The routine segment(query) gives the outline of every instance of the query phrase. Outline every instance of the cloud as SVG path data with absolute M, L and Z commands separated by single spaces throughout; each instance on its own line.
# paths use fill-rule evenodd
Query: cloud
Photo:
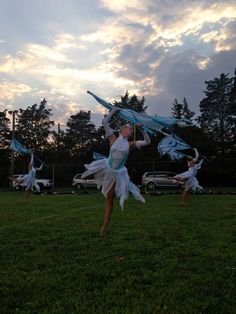
M 236 36 L 235 32 L 236 26 L 236 21 L 234 20 L 232 21 L 227 21 L 223 27 L 218 29 L 219 30 L 210 31 L 212 32 L 202 34 L 201 37 L 202 40 L 207 43 L 209 42 L 213 43 L 215 47 L 215 51 L 219 52 L 222 51 L 228 50 L 232 50 L 236 48 Z
M 14 97 L 27 93 L 31 91 L 31 87 L 28 85 L 17 82 L 12 82 L 3 80 L 1 81 L 0 82 L 0 90 L 1 100 L 7 102 L 11 102 L 14 98 Z
M 104 112 L 86 93 L 87 88 L 111 102 L 124 94 L 127 89 L 131 95 L 135 93 L 139 96 L 145 96 L 150 112 L 162 114 L 168 114 L 173 99 L 186 96 L 194 110 L 198 110 L 198 103 L 203 95 L 204 81 L 234 69 L 236 54 L 236 6 L 235 1 L 217 1 L 195 0 L 190 3 L 185 0 L 176 1 L 170 0 L 161 1 L 141 0 L 120 1 L 110 0 L 90 0 L 84 4 L 73 0 L 68 2 L 59 1 L 54 14 L 52 9 L 57 2 L 49 0 L 47 5 L 48 11 L 42 17 L 42 21 L 30 19 L 35 37 L 31 34 L 25 41 L 26 32 L 21 36 L 22 41 L 9 36 L 9 29 L 4 31 L 0 41 L 1 46 L 0 63 L 0 77 L 9 83 L 2 90 L 8 89 L 0 98 L 3 102 L 3 97 L 16 102 L 21 106 L 45 97 L 55 112 L 55 118 L 61 121 L 77 110 L 91 110 L 96 118 Z M 30 6 L 31 12 L 44 12 L 40 3 Z M 66 23 L 58 23 L 67 11 Z M 10 86 L 9 81 L 13 84 L 15 89 Z M 20 10 L 20 17 L 25 13 Z M 3 23 L 8 23 L 3 16 Z M 18 85 L 18 93 L 14 84 Z M 9 39 L 13 43 L 9 46 Z
M 95 33 L 93 35 L 94 40 L 101 40 L 105 39 L 111 41 L 112 39 L 110 35 L 114 33 L 113 42 L 121 41 L 119 39 L 124 38 L 122 33 L 117 37 L 116 35 L 119 28 L 121 30 L 123 26 L 130 24 L 136 24 L 137 22 L 144 27 L 151 26 L 153 31 L 150 38 L 146 38 L 148 43 L 156 41 L 156 45 L 160 41 L 161 44 L 170 45 L 169 41 L 175 41 L 180 43 L 181 35 L 198 34 L 206 23 L 214 24 L 219 22 L 236 18 L 236 4 L 232 1 L 219 1 L 218 3 L 206 1 L 192 1 L 190 6 L 188 2 L 183 0 L 178 2 L 172 1 L 153 1 L 149 0 L 145 1 L 136 1 L 136 0 L 124 3 L 121 1 L 112 1 L 104 0 L 101 1 L 102 5 L 118 15 L 113 18 L 111 18 L 104 29 L 100 29 Z M 112 27 L 112 33 L 110 30 Z

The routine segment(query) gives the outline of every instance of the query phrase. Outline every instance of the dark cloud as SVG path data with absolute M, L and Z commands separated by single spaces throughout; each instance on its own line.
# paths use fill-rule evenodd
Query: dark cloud
M 205 87 L 206 87 L 205 82 L 220 76 L 221 73 L 230 73 L 230 77 L 234 74 L 234 69 L 236 66 L 236 50 L 226 51 L 217 53 L 211 56 L 207 67 L 202 70 L 197 67 L 197 62 L 202 59 L 191 51 L 187 51 L 177 56 L 170 56 L 165 58 L 159 66 L 155 75 L 155 85 L 158 87 L 163 86 L 163 91 L 159 94 L 146 99 L 150 101 L 149 109 L 153 112 L 157 109 L 162 114 L 168 114 L 170 111 L 170 107 L 176 97 L 180 101 L 182 101 L 183 97 L 186 97 L 191 108 L 197 113 L 199 113 L 199 102 L 203 99 Z
M 116 74 L 121 77 L 128 78 L 134 80 L 141 80 L 145 77 L 149 76 L 152 72 L 151 68 L 152 64 L 157 62 L 161 57 L 163 52 L 163 48 L 156 48 L 154 44 L 150 44 L 145 47 L 145 42 L 140 42 L 133 44 L 127 44 L 123 46 L 120 51 L 119 56 L 114 61 L 122 65 L 122 67 Z

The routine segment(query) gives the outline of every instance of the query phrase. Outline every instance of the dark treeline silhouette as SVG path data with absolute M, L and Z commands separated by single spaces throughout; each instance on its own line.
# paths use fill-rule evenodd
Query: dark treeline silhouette
M 207 157 L 207 168 L 200 174 L 203 180 L 208 184 L 220 183 L 225 184 L 235 181 L 236 165 L 236 76 L 236 70 L 233 77 L 223 73 L 219 77 L 206 82 L 205 96 L 200 103 L 200 114 L 197 118 L 185 98 L 180 103 L 176 98 L 171 108 L 171 115 L 177 119 L 184 118 L 194 121 L 194 126 L 186 128 L 173 128 L 175 132 L 193 147 L 197 147 L 201 154 Z M 109 148 L 102 125 L 98 128 L 91 122 L 91 112 L 81 110 L 76 115 L 71 115 L 66 123 L 66 129 L 62 130 L 58 127 L 57 131 L 53 130 L 52 109 L 48 108 L 47 102 L 44 98 L 39 105 L 35 104 L 24 109 L 20 109 L 16 115 L 15 137 L 28 148 L 33 150 L 35 154 L 49 164 L 55 163 L 68 164 L 82 164 L 91 161 L 94 151 L 108 156 Z M 143 172 L 151 170 L 146 165 L 158 160 L 167 161 L 168 157 L 160 157 L 157 150 L 157 144 L 164 136 L 159 133 L 152 140 L 152 144 L 137 152 L 133 151 L 129 157 L 128 164 L 134 164 L 130 169 L 131 175 L 139 181 Z M 0 157 L 1 169 L 0 184 L 6 183 L 6 179 L 10 165 L 10 151 L 9 146 L 11 138 L 10 121 L 7 117 L 7 111 L 5 110 L 0 113 Z M 145 105 L 145 99 L 137 97 L 136 95 L 130 96 L 128 91 L 118 100 L 113 103 L 119 107 L 132 109 L 138 112 L 147 112 L 148 106 Z M 16 155 L 16 168 L 27 164 L 27 156 Z M 111 122 L 112 127 L 117 130 L 125 122 L 115 116 Z M 135 132 L 136 139 L 140 138 L 140 134 Z

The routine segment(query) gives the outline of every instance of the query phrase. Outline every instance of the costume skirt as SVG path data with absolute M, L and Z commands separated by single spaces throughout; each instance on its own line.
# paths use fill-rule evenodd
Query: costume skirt
M 27 174 L 25 175 L 20 179 L 24 181 L 21 184 L 22 187 L 25 187 L 25 191 L 30 190 L 32 190 L 32 192 L 34 188 L 39 192 L 40 192 L 40 188 L 38 184 L 37 185 L 37 180 L 35 176 L 30 174 Z
M 96 181 L 97 186 L 101 191 L 106 198 L 111 188 L 115 183 L 115 194 L 120 201 L 120 205 L 123 210 L 124 205 L 124 201 L 128 199 L 129 193 L 131 193 L 136 199 L 141 201 L 141 202 L 145 203 L 145 200 L 141 194 L 139 188 L 134 184 L 130 180 L 126 166 L 118 170 L 114 170 L 110 168 L 108 164 L 107 159 L 103 159 L 101 160 L 97 160 L 85 165 L 87 170 L 83 173 L 82 178 L 84 178 L 93 175 Z

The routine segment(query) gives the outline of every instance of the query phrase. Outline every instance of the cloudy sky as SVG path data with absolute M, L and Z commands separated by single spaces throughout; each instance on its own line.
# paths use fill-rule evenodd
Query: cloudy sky
M 52 108 L 56 122 L 65 122 L 69 116 L 82 109 L 92 111 L 94 122 L 99 123 L 103 109 L 85 91 L 89 90 L 109 101 L 117 100 L 128 90 L 131 95 L 135 93 L 139 96 L 145 96 L 149 113 L 168 115 L 174 98 L 181 100 L 185 96 L 193 110 L 198 111 L 199 102 L 203 97 L 204 81 L 218 76 L 223 72 L 232 75 L 236 66 L 236 0 L 224 0 L 215 1 L 205 0 L 97 0 L 1 0 L 0 5 L 0 109 L 23 108 L 38 102 L 45 97 Z

